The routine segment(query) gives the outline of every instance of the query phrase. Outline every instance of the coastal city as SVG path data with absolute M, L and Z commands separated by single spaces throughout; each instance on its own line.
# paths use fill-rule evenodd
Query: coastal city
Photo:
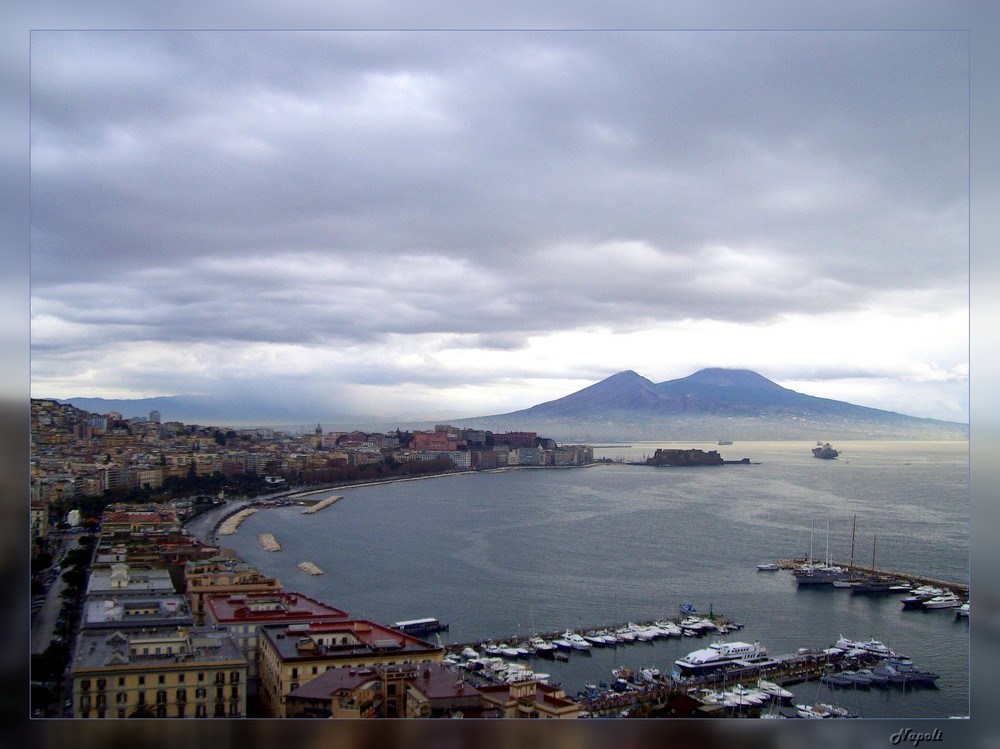
M 448 624 L 432 618 L 385 622 L 352 615 L 331 602 L 289 587 L 245 561 L 225 543 L 248 517 L 267 508 L 301 506 L 303 515 L 325 512 L 341 498 L 330 489 L 451 473 L 594 465 L 593 446 L 559 444 L 530 432 L 496 433 L 439 426 L 435 430 L 378 434 L 313 431 L 295 434 L 267 429 L 233 430 L 162 421 L 155 412 L 144 418 L 89 413 L 54 400 L 32 401 L 32 705 L 34 717 L 112 718 L 370 718 L 792 717 L 809 718 L 857 717 L 831 701 L 799 704 L 787 687 L 804 681 L 840 688 L 935 689 L 939 676 L 878 640 L 841 639 L 829 646 L 776 655 L 760 643 L 720 639 L 744 627 L 722 614 L 700 615 L 687 603 L 671 618 L 534 633 L 517 639 L 443 643 Z M 892 577 L 852 561 L 850 569 L 815 560 L 811 558 L 759 564 L 760 573 L 790 569 L 798 586 L 854 587 L 852 594 L 904 593 L 903 608 L 952 609 L 956 618 L 969 617 L 968 586 L 935 587 L 936 581 Z M 616 666 L 609 674 L 570 694 L 544 667 L 602 650 L 655 641 L 709 636 L 721 638 L 678 659 L 668 668 Z M 723 465 L 716 451 L 657 449 L 647 466 Z M 282 544 L 271 533 L 260 533 L 257 540 L 265 552 L 281 552 Z M 316 563 L 305 559 L 297 566 L 310 576 L 325 573 Z M 828 444 L 813 456 L 830 459 Z

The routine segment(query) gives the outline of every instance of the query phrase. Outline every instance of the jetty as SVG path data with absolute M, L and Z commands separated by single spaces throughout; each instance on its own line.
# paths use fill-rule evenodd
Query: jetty
M 282 549 L 281 545 L 271 533 L 261 533 L 258 537 L 259 542 L 265 551 L 272 552 L 281 551 Z
M 239 525 L 248 517 L 259 510 L 252 507 L 243 509 L 227 518 L 220 524 L 217 532 L 220 535 L 234 535 Z
M 343 497 L 340 495 L 339 495 L 326 498 L 309 507 L 302 511 L 302 514 L 314 514 L 335 503 Z
M 960 596 L 969 597 L 969 585 L 951 581 L 947 581 L 913 573 L 890 570 L 882 567 L 875 568 L 855 563 L 851 565 L 841 562 L 830 562 L 833 565 L 852 569 L 856 572 L 893 578 L 913 584 L 934 586 L 950 590 Z M 809 562 L 808 558 L 801 558 L 797 559 L 781 559 L 774 562 L 780 569 L 789 570 L 796 569 Z
M 303 561 L 298 564 L 299 568 L 311 575 L 321 575 L 325 572 L 313 563 L 308 561 Z

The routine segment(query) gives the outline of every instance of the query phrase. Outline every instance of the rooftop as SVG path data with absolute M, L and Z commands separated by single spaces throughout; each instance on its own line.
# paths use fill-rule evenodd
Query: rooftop
M 298 621 L 314 619 L 347 619 L 348 613 L 305 595 L 293 592 L 274 592 L 270 593 L 225 594 L 205 596 L 205 612 L 218 624 L 227 624 L 233 622 L 257 622 L 280 623 L 284 621 Z
M 144 668 L 153 669 L 180 664 L 229 662 L 245 664 L 245 658 L 227 632 L 210 628 L 174 627 L 150 627 L 139 630 L 117 629 L 110 633 L 106 630 L 85 629 L 81 631 L 72 666 L 74 671 L 107 668 Z

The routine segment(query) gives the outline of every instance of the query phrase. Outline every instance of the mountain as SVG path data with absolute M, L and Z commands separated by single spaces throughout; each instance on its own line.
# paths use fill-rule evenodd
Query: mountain
M 969 428 L 966 424 L 919 418 L 800 393 L 783 387 L 752 371 L 740 369 L 708 368 L 686 377 L 657 384 L 629 369 L 569 395 L 515 412 L 458 421 L 455 425 L 502 430 L 529 430 L 564 440 L 604 441 L 644 439 L 715 440 L 722 439 L 968 439 Z

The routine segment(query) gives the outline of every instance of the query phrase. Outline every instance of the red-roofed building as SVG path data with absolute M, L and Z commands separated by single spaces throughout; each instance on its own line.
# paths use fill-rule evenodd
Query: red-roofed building
M 567 698 L 562 689 L 531 680 L 526 680 L 508 684 L 480 687 L 479 690 L 486 704 L 493 706 L 502 712 L 502 717 L 507 718 L 574 719 L 580 717 L 582 710 L 581 705 Z
M 291 592 L 276 591 L 267 593 L 256 593 L 205 595 L 203 603 L 206 624 L 225 628 L 247 658 L 248 664 L 248 696 L 256 696 L 259 685 L 259 653 L 258 630 L 261 625 L 318 621 L 343 620 L 348 617 L 348 613 L 302 594 Z
M 366 620 L 344 620 L 288 624 L 260 625 L 259 632 L 260 703 L 262 714 L 268 717 L 286 717 L 286 695 L 304 686 L 328 670 L 336 668 L 358 669 L 409 664 L 440 663 L 443 658 L 443 649 L 412 636 Z
M 330 669 L 307 684 L 289 693 L 286 698 L 286 713 L 288 717 L 333 718 L 417 718 L 484 717 L 482 697 L 476 687 L 437 662 L 419 665 L 379 666 L 363 669 L 341 668 Z M 495 709 L 489 712 L 491 717 L 501 717 Z

